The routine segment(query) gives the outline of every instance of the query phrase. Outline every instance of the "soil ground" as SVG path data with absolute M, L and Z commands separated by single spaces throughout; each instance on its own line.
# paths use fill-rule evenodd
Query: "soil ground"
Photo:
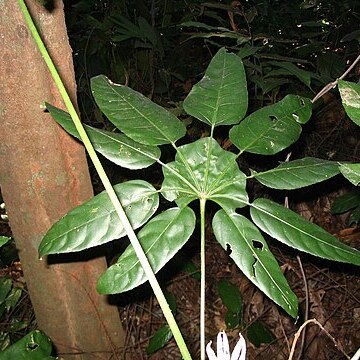
M 351 357 L 360 345 L 360 274 L 357 267 L 324 261 L 292 250 L 268 238 L 268 243 L 277 259 L 291 287 L 298 297 L 300 305 L 300 315 L 298 320 L 294 321 L 253 286 L 232 262 L 229 256 L 215 241 L 208 225 L 208 239 L 206 253 L 207 280 L 206 297 L 206 306 L 207 340 L 215 341 L 217 333 L 221 330 L 226 330 L 232 347 L 237 340 L 240 330 L 247 339 L 247 328 L 257 320 L 273 335 L 274 341 L 256 346 L 247 340 L 248 352 L 247 359 L 288 359 L 295 333 L 306 319 L 316 319 L 323 327 L 323 331 L 315 324 L 309 324 L 303 337 L 298 340 L 294 359 L 340 360 Z M 119 299 L 119 308 L 123 324 L 127 332 L 125 348 L 119 351 L 121 359 L 143 359 L 162 360 L 181 359 L 173 339 L 163 349 L 150 356 L 145 354 L 149 340 L 156 330 L 165 324 L 164 319 L 157 303 L 146 286 Z M 360 161 L 360 138 L 358 129 L 346 118 L 340 103 L 335 98 L 331 98 L 317 115 L 306 141 L 302 145 L 302 156 L 315 156 L 335 160 Z M 349 215 L 335 216 L 330 213 L 331 202 L 340 194 L 349 190 L 345 183 L 331 182 L 329 187 L 312 189 L 312 197 L 308 194 L 298 193 L 293 197 L 289 194 L 290 207 L 308 219 L 322 226 L 330 232 L 337 235 L 340 240 L 360 250 L 360 229 L 354 224 L 349 226 L 347 222 Z M 164 289 L 175 296 L 177 304 L 176 317 L 192 355 L 197 359 L 199 352 L 199 295 L 200 285 L 195 274 L 181 269 L 181 260 L 170 269 L 166 268 L 160 275 Z M 241 325 L 234 329 L 227 329 L 224 319 L 227 309 L 222 303 L 217 291 L 217 284 L 222 278 L 239 287 L 243 303 Z M 28 331 L 36 326 L 30 300 L 26 293 L 12 313 L 1 319 L 0 327 L 5 330 L 15 317 L 18 321 L 24 321 L 29 325 L 22 331 Z M 0 276 L 11 276 L 18 285 L 26 288 L 22 275 L 20 263 L 15 259 L 10 264 L 2 265 Z M 193 241 L 182 253 L 183 257 L 190 258 L 197 269 L 199 260 L 197 246 L 198 240 L 195 235 Z M 11 235 L 10 228 L 4 220 L 0 223 L 0 235 Z M 167 277 L 170 272 L 173 276 Z M 20 331 L 16 334 L 21 337 Z

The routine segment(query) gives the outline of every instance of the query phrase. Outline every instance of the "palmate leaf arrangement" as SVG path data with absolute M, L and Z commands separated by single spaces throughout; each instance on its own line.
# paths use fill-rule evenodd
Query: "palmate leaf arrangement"
M 224 249 L 231 249 L 230 256 L 242 272 L 263 292 L 295 319 L 298 313 L 298 300 L 288 284 L 276 260 L 263 237 L 262 232 L 293 248 L 326 259 L 360 265 L 360 252 L 344 244 L 318 226 L 307 221 L 294 212 L 266 198 L 258 198 L 250 203 L 246 188 L 248 179 L 254 178 L 262 184 L 273 189 L 294 190 L 324 181 L 340 173 L 352 168 L 353 164 L 342 164 L 310 157 L 281 163 L 276 168 L 262 172 L 252 171 L 247 175 L 239 167 L 237 159 L 245 152 L 270 156 L 278 153 L 292 144 L 300 137 L 302 126 L 311 118 L 312 104 L 309 99 L 294 95 L 288 95 L 278 103 L 259 109 L 246 117 L 248 102 L 247 84 L 243 64 L 239 57 L 221 48 L 212 59 L 202 79 L 193 88 L 182 104 L 186 113 L 208 125 L 210 135 L 179 147 L 175 143 L 186 135 L 186 126 L 175 115 L 128 87 L 115 84 L 103 75 L 91 79 L 92 93 L 99 108 L 120 132 L 110 132 L 86 126 L 86 131 L 95 149 L 105 157 L 123 168 L 135 170 L 147 168 L 156 162 L 162 166 L 164 178 L 160 190 L 144 180 L 132 180 L 114 186 L 133 228 L 139 230 L 138 237 L 155 273 L 159 271 L 189 240 L 195 228 L 197 216 L 189 205 L 197 199 L 200 203 L 201 247 L 201 268 L 204 282 L 205 276 L 205 218 L 207 201 L 215 202 L 220 208 L 212 218 L 212 227 L 216 239 Z M 52 227 L 41 242 L 39 249 L 40 255 L 80 251 L 124 237 L 126 233 L 107 195 L 103 192 L 67 214 Z M 101 294 L 113 294 L 127 291 L 145 283 L 147 279 L 131 244 L 98 280 L 97 289 Z M 66 112 L 47 104 L 47 108 L 56 121 L 73 136 L 80 137 L 70 117 Z M 236 154 L 223 149 L 213 137 L 215 126 L 232 126 L 229 133 L 230 142 L 239 150 Z M 165 164 L 161 159 L 161 145 L 169 144 L 177 151 L 174 161 Z M 158 214 L 159 194 L 177 205 Z M 250 220 L 241 214 L 244 207 L 250 207 Z M 202 305 L 205 302 L 202 283 Z

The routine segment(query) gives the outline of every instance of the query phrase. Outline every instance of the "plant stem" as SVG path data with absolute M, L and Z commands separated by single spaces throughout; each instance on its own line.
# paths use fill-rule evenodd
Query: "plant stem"
M 205 212 L 206 198 L 200 198 L 200 212 L 201 234 L 201 245 L 200 254 L 201 268 L 200 301 L 200 346 L 201 360 L 206 360 L 205 347 L 205 283 L 206 279 L 205 268 Z
M 187 360 L 191 360 L 191 356 L 184 341 L 173 315 L 148 260 L 119 200 L 89 139 L 68 94 L 57 70 L 36 28 L 29 12 L 23 0 L 19 0 L 19 4 L 29 28 L 40 51 L 49 69 L 66 106 L 78 132 L 102 182 L 121 221 L 138 258 L 144 270 L 169 326 L 182 355 L 183 359 Z

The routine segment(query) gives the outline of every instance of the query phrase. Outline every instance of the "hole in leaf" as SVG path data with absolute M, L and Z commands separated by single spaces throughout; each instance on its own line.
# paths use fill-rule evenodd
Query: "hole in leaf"
M 301 97 L 300 99 L 300 103 L 303 108 L 305 105 L 305 103 L 303 99 Z
M 232 251 L 231 246 L 228 244 L 226 244 L 226 251 L 229 256 L 231 255 Z
M 29 342 L 27 345 L 27 349 L 30 351 L 35 351 L 39 346 L 39 344 L 33 342 Z
M 292 114 L 292 115 L 295 121 L 298 122 L 300 118 L 297 114 L 293 113 Z
M 241 208 L 236 208 L 235 211 L 236 214 L 242 215 L 243 213 L 243 209 Z
M 278 118 L 277 117 L 273 115 L 269 115 L 270 120 L 273 121 L 273 122 L 278 120 Z
M 253 247 L 257 249 L 261 250 L 263 249 L 263 245 L 260 241 L 254 240 L 252 240 Z
M 256 275 L 256 265 L 258 261 L 257 258 L 254 258 L 254 263 L 252 265 L 252 271 L 253 269 L 252 273 L 253 273 L 252 275 L 255 279 Z

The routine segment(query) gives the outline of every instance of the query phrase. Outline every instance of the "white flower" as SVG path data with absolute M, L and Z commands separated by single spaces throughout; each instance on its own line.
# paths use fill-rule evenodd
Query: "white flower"
M 245 340 L 241 334 L 239 334 L 240 338 L 235 347 L 230 358 L 230 352 L 228 340 L 227 336 L 224 331 L 220 331 L 217 337 L 217 354 L 215 354 L 211 347 L 212 342 L 210 341 L 207 345 L 206 350 L 209 360 L 245 360 L 246 352 L 246 344 Z

